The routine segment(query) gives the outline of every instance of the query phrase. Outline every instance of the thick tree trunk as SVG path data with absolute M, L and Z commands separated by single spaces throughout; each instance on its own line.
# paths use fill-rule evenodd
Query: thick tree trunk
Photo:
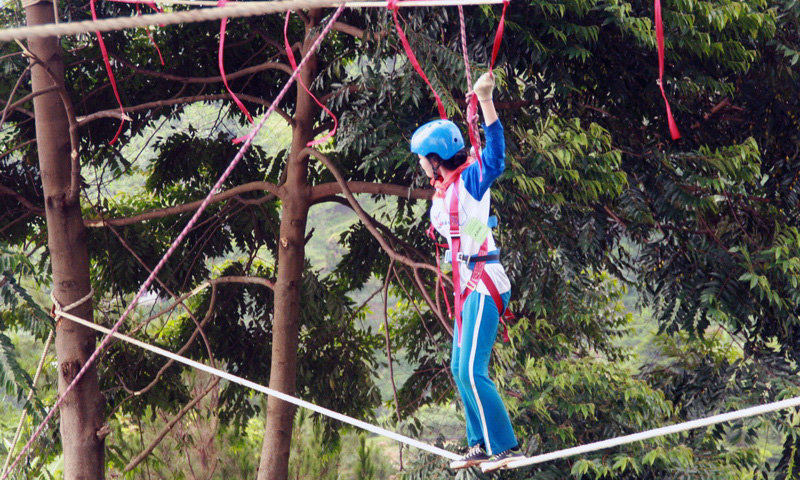
M 68 305 L 81 299 L 90 292 L 89 265 L 85 230 L 77 195 L 70 195 L 71 173 L 69 125 L 64 106 L 57 92 L 37 96 L 34 100 L 35 121 L 39 161 L 45 201 L 49 252 L 52 266 L 54 294 L 62 305 Z M 60 407 L 60 430 L 63 447 L 64 465 L 64 480 L 96 480 L 104 478 L 104 437 L 102 433 L 104 401 L 99 389 L 97 373 L 93 367 L 82 378 Z M 65 389 L 94 350 L 96 341 L 94 331 L 67 320 L 61 320 L 56 327 L 56 349 L 59 373 L 59 393 Z M 34 63 L 31 74 L 33 92 L 51 87 L 55 81 L 63 83 L 64 73 L 61 48 L 57 38 L 31 39 L 28 45 L 31 52 L 48 67 L 50 74 L 40 65 Z M 25 6 L 28 25 L 38 25 L 54 22 L 53 5 L 48 1 Z M 91 300 L 71 309 L 72 314 L 91 320 L 92 316 Z
M 277 272 L 274 294 L 273 337 L 270 379 L 270 388 L 292 395 L 295 393 L 300 309 L 300 298 L 305 250 L 304 239 L 311 193 L 307 177 L 307 158 L 299 154 L 313 137 L 313 129 L 317 108 L 302 88 L 298 88 L 291 149 L 287 170 L 286 181 L 282 187 L 282 206 Z M 268 400 L 266 426 L 257 480 L 287 480 L 290 450 L 295 406 L 271 396 Z M 309 30 L 317 25 L 321 16 L 321 10 L 309 11 L 303 53 L 307 52 L 314 39 Z M 317 68 L 317 61 L 314 56 L 307 63 L 300 75 L 306 85 L 310 85 Z

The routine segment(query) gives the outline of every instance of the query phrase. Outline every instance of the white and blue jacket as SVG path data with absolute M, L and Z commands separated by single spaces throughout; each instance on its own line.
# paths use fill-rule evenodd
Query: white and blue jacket
M 474 162 L 459 172 L 461 179 L 456 193 L 453 183 L 456 178 L 449 178 L 437 185 L 437 191 L 433 198 L 430 213 L 431 223 L 438 233 L 445 237 L 452 251 L 452 242 L 450 236 L 450 217 L 449 212 L 452 195 L 458 195 L 459 215 L 461 238 L 460 250 L 463 255 L 476 256 L 483 241 L 488 235 L 488 253 L 498 250 L 491 232 L 486 228 L 475 228 L 476 225 L 489 226 L 490 201 L 490 187 L 494 180 L 505 170 L 505 146 L 503 128 L 499 120 L 488 126 L 484 126 L 486 145 L 481 154 L 483 171 L 479 162 Z M 510 282 L 502 265 L 498 262 L 486 262 L 485 271 L 490 277 L 500 294 L 510 291 Z M 460 268 L 460 283 L 463 292 L 472 274 L 469 264 L 462 262 L 454 262 L 454 268 Z M 480 294 L 491 295 L 480 281 L 476 289 Z M 468 232 L 478 232 L 478 239 L 466 232 Z M 453 252 L 452 257 L 455 258 L 457 252 Z

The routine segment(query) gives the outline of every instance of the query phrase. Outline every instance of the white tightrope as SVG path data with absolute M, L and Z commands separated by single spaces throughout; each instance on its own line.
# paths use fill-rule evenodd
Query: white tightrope
M 237 376 L 176 354 L 167 350 L 154 346 L 117 332 L 113 332 L 109 329 L 60 310 L 56 304 L 55 314 L 108 335 L 110 332 L 113 337 L 144 349 L 194 368 L 285 401 L 337 420 L 386 437 L 448 459 L 453 460 L 461 457 L 456 454 L 365 422 L 311 403 Z
M 6 41 L 112 31 L 148 26 L 198 22 L 269 14 L 294 10 L 344 6 L 351 7 L 374 6 L 386 6 L 387 2 L 343 2 L 339 0 L 277 0 L 265 2 L 242 2 L 222 7 L 196 9 L 184 11 L 102 19 L 12 28 L 0 30 L 0 41 Z M 413 1 L 399 2 L 408 6 L 456 6 L 460 4 L 500 4 L 504 0 L 442 0 L 430 1 Z
M 587 453 L 644 440 L 713 425 L 729 421 L 736 420 L 789 408 L 800 406 L 800 397 L 795 397 L 788 399 L 752 407 L 704 418 L 671 425 L 633 434 L 587 444 L 522 459 L 509 463 L 506 468 L 515 468 L 537 464 L 580 454 Z

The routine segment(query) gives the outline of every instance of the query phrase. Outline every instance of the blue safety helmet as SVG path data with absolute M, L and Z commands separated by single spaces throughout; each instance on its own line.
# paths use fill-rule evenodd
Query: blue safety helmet
M 437 153 L 442 160 L 447 160 L 451 158 L 465 146 L 463 138 L 459 129 L 452 121 L 446 120 L 434 120 L 419 127 L 412 136 L 410 144 L 410 148 L 411 152 L 421 155 L 426 156 L 432 153 Z

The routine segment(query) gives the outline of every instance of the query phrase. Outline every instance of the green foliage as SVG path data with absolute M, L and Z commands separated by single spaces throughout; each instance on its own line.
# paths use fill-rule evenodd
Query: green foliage
M 513 286 L 513 344 L 497 349 L 495 367 L 528 453 L 569 446 L 792 394 L 798 359 L 800 232 L 798 195 L 800 128 L 800 7 L 795 0 L 671 0 L 663 3 L 667 53 L 665 88 L 685 138 L 675 143 L 667 139 L 663 100 L 654 81 L 658 77 L 651 1 L 530 0 L 512 3 L 496 72 L 496 98 L 506 133 L 507 171 L 491 191 L 500 226 L 495 233 Z M 364 31 L 359 38 L 338 31 L 325 40 L 311 88 L 339 115 L 340 133 L 325 149 L 349 180 L 418 186 L 424 183 L 407 148 L 409 132 L 436 113 L 428 90 L 402 54 L 387 10 L 348 10 L 340 20 Z M 237 149 L 229 141 L 245 127 L 237 110 L 212 102 L 198 114 L 180 105 L 132 113 L 120 147 L 107 145 L 117 122 L 90 122 L 81 127 L 81 158 L 89 187 L 82 206 L 86 217 L 126 217 L 201 199 Z M 381 400 L 372 380 L 379 368 L 380 336 L 359 325 L 366 314 L 352 300 L 370 279 L 385 280 L 390 262 L 360 222 L 341 232 L 326 228 L 328 213 L 312 217 L 307 234 L 327 245 L 324 267 L 305 265 L 301 298 L 298 392 L 306 399 L 368 419 Z M 521 478 L 791 478 L 797 475 L 797 419 L 791 415 L 726 426 L 509 474 Z M 44 206 L 35 154 L 33 122 L 23 112 L 11 111 L 0 140 L 0 181 L 22 197 L 0 194 L 0 236 L 23 255 L 0 256 L 0 270 L 12 275 L 2 289 L 2 334 L 18 328 L 43 339 L 52 325 L 24 286 L 28 277 L 47 287 L 44 218 L 36 211 Z M 211 206 L 162 272 L 166 287 L 153 286 L 159 308 L 170 290 L 180 294 L 217 275 L 275 276 L 281 203 L 254 190 Z M 221 83 L 175 81 L 156 72 L 196 78 L 216 76 L 217 31 L 201 23 L 154 29 L 154 36 L 169 62 L 159 66 L 146 35 L 137 30 L 108 33 L 125 103 L 131 106 L 173 97 L 224 93 Z M 185 302 L 198 320 L 211 313 L 205 332 L 216 362 L 254 381 L 268 383 L 274 300 L 270 291 L 258 285 L 223 284 Z M 400 410 L 409 418 L 424 405 L 450 401 L 448 333 L 420 298 L 412 273 L 400 269 L 392 280 L 391 337 L 410 373 L 399 391 Z M 98 321 L 111 324 L 190 215 L 185 213 L 116 228 L 89 229 L 93 284 L 98 294 Z M 454 9 L 417 8 L 401 12 L 410 41 L 452 118 L 463 119 L 465 79 Z M 132 416 L 175 410 L 192 394 L 181 367 L 167 369 L 158 388 L 127 401 L 123 386 L 138 389 L 153 380 L 163 361 L 117 343 L 105 356 L 101 373 L 110 408 Z M 94 40 L 64 36 L 67 84 L 79 116 L 117 108 Z M 422 202 L 376 196 L 370 203 L 394 247 L 418 261 L 434 262 Z M 281 53 L 279 36 L 282 19 L 269 15 L 257 21 L 231 20 L 225 62 L 229 74 Z M 260 181 L 282 184 L 290 137 L 284 129 L 247 155 L 224 188 Z M 486 65 L 499 8 L 466 6 L 470 54 L 477 75 Z M 643 352 L 642 368 L 620 341 L 629 335 L 630 313 L 625 294 L 651 310 L 661 333 Z M 249 391 L 227 384 L 220 393 L 218 415 L 235 430 L 247 426 L 262 407 Z M 136 333 L 175 351 L 191 338 L 195 321 L 182 309 Z M 285 80 L 285 72 L 271 69 L 231 79 L 234 91 L 272 99 Z M 337 446 L 338 430 L 328 422 L 315 422 L 308 445 L 318 453 Z M 0 98 L 7 98 L 28 61 L 14 54 L 3 62 Z M 409 478 L 450 478 L 440 464 L 420 455 L 405 476 Z M 100 5 L 100 16 L 133 15 L 132 6 L 107 2 Z M 309 180 L 314 185 L 333 181 L 329 171 L 309 160 Z M 89 18 L 79 4 L 64 4 L 63 14 L 74 21 Z M 306 34 L 300 17 L 292 16 L 289 33 L 295 42 Z M 2 11 L 4 25 L 19 21 L 19 10 L 8 5 Z M 437 289 L 433 274 L 422 273 L 419 280 L 433 297 Z M 206 348 L 196 341 L 186 354 L 207 361 Z M 329 117 L 317 111 L 315 133 L 331 128 Z M 426 425 L 413 416 L 404 427 L 420 435 Z M 368 439 L 357 456 L 368 478 Z M 280 106 L 289 117 L 298 109 L 292 94 Z M 19 53 L 17 44 L 6 44 L 0 55 Z M 333 458 L 318 454 L 316 471 Z M 22 81 L 17 97 L 31 93 Z M 126 423 L 126 443 L 136 432 Z M 158 133 L 162 121 L 175 129 Z M 118 458 L 134 453 L 130 443 Z M 14 358 L 6 341 L 4 358 Z M 481 477 L 464 471 L 459 478 Z

